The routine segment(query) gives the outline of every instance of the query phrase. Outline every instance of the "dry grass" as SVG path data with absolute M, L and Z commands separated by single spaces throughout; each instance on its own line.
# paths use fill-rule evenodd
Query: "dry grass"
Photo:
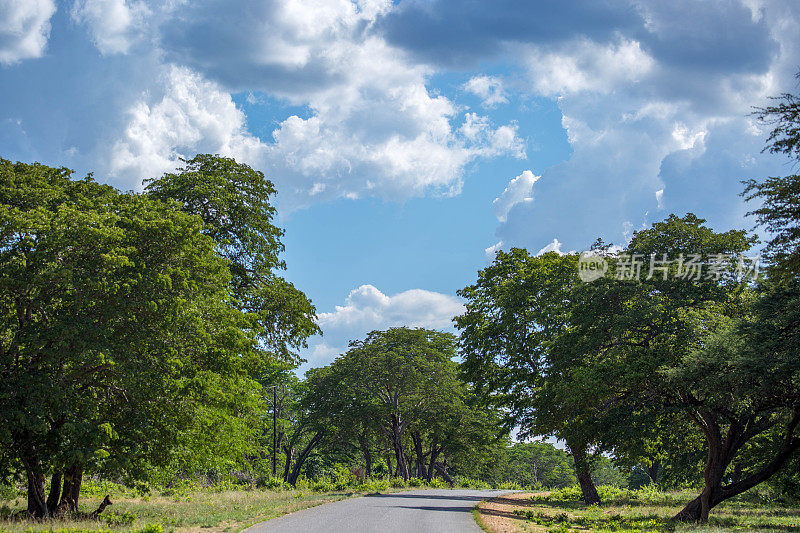
M 28 520 L 10 521 L 0 521 L 0 531 L 16 532 L 47 531 L 66 533 L 93 532 L 140 532 L 155 533 L 160 531 L 196 532 L 239 531 L 256 523 L 299 510 L 361 494 L 352 492 L 336 492 L 322 493 L 295 491 L 232 490 L 223 492 L 209 492 L 201 491 L 171 496 L 155 495 L 150 497 L 112 496 L 113 505 L 96 520 L 54 520 L 38 522 Z M 81 507 L 87 511 L 95 509 L 102 498 L 92 497 L 81 502 Z M 25 502 L 21 499 L 3 502 L 7 511 L 22 509 Z

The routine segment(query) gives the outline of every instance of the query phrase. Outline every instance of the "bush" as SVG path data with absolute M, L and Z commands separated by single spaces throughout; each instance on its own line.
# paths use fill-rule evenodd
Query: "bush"
M 661 491 L 656 485 L 651 484 L 636 490 L 627 489 L 606 485 L 596 487 L 602 503 L 621 505 L 639 504 L 656 505 L 680 505 L 697 495 L 692 491 L 670 492 Z M 583 501 L 582 493 L 579 487 L 568 487 L 556 490 L 547 495 L 531 497 L 535 501 L 562 502 Z
M 291 486 L 281 479 L 276 477 L 269 476 L 265 478 L 259 478 L 257 482 L 257 486 L 264 489 L 273 491 L 286 489 Z
M 101 516 L 102 520 L 107 524 L 111 526 L 121 526 L 132 525 L 136 519 L 136 515 L 130 512 L 119 513 L 114 511 L 110 511 L 102 514 Z
M 398 477 L 394 478 L 390 481 L 390 486 L 393 488 L 404 488 L 408 487 L 408 483 L 402 478 Z
M 430 487 L 439 489 L 442 488 L 449 488 L 449 486 L 444 480 L 437 478 L 433 478 L 429 484 Z
M 309 486 L 310 489 L 315 492 L 331 492 L 336 490 L 336 485 L 328 478 L 321 478 L 311 482 Z
M 25 494 L 20 488 L 20 487 L 14 484 L 0 484 L 0 500 L 9 501 L 25 495 Z

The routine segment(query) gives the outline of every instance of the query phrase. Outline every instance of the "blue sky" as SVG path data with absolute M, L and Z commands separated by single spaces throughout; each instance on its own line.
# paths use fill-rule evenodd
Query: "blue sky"
M 796 70 L 800 69 L 800 3 L 795 0 L 591 0 L 548 2 L 434 0 L 214 1 L 80 0 L 0 0 L 0 157 L 68 166 L 121 188 L 140 190 L 142 180 L 176 168 L 179 158 L 202 152 L 226 154 L 263 171 L 278 187 L 279 224 L 286 229 L 287 277 L 313 298 L 325 336 L 312 339 L 306 366 L 326 364 L 352 340 L 372 329 L 406 325 L 446 328 L 462 306 L 455 292 L 473 281 L 497 249 L 519 246 L 531 249 L 583 250 L 598 237 L 622 245 L 635 230 L 673 213 L 694 212 L 719 229 L 752 227 L 739 194 L 741 179 L 790 173 L 784 159 L 761 153 L 768 130 L 749 115 L 771 95 L 797 90 Z

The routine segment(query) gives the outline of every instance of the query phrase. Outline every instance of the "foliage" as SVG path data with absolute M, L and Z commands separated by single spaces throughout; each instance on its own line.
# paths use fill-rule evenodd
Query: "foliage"
M 258 379 L 305 342 L 305 338 L 319 329 L 313 323 L 314 310 L 304 295 L 271 272 L 280 266 L 280 232 L 269 223 L 275 212 L 267 200 L 274 190 L 261 174 L 231 160 L 198 155 L 180 175 L 169 175 L 151 184 L 150 195 L 123 193 L 89 179 L 72 180 L 70 170 L 0 160 L 0 375 L 0 476 L 8 480 L 22 470 L 30 480 L 30 512 L 45 517 L 62 501 L 75 510 L 84 470 L 137 479 L 159 479 L 203 473 L 213 478 L 238 467 L 253 450 L 262 401 Z M 45 475 L 58 477 L 45 507 Z M 185 201 L 183 210 L 177 210 L 171 196 Z
M 766 228 L 772 236 L 764 251 L 774 278 L 790 279 L 800 274 L 800 175 L 791 175 L 784 177 L 769 177 L 760 182 L 754 179 L 744 180 L 745 188 L 742 194 L 747 201 L 760 200 L 764 203 L 748 214 L 754 215 L 758 223 Z M 774 126 L 767 140 L 765 151 L 777 154 L 785 154 L 796 163 L 800 160 L 800 98 L 796 95 L 786 93 L 773 99 L 774 105 L 757 109 L 755 115 L 764 124 Z
M 587 479 L 581 477 L 580 456 L 591 445 L 633 458 L 676 448 L 677 440 L 661 437 L 675 431 L 683 415 L 707 441 L 709 460 L 704 493 L 688 505 L 683 515 L 702 519 L 711 507 L 769 478 L 788 459 L 800 440 L 792 435 L 798 419 L 792 412 L 797 401 L 797 351 L 792 328 L 794 293 L 789 289 L 754 295 L 749 287 L 738 284 L 732 269 L 720 271 L 720 276 L 689 280 L 675 274 L 624 280 L 602 278 L 590 284 L 577 281 L 575 256 L 550 254 L 532 258 L 522 249 L 499 253 L 494 263 L 479 274 L 478 282 L 460 292 L 467 300 L 467 312 L 456 320 L 461 333 L 465 373 L 489 401 L 508 406 L 512 420 L 520 425 L 522 434 L 554 435 L 565 439 L 576 460 L 576 469 L 587 503 L 593 494 Z M 681 218 L 673 216 L 635 234 L 625 252 L 638 257 L 699 255 L 707 269 L 714 257 L 735 255 L 746 251 L 754 240 L 741 231 L 717 233 L 704 225 L 704 221 L 691 214 Z M 781 428 L 745 468 L 741 478 L 724 478 L 726 468 L 735 457 L 743 458 L 773 428 Z M 613 275 L 621 267 L 620 258 L 602 249 Z M 656 446 L 630 445 L 636 439 Z
M 272 224 L 276 211 L 270 200 L 276 192 L 272 183 L 262 173 L 232 159 L 208 154 L 200 154 L 184 162 L 186 166 L 177 173 L 168 173 L 157 179 L 149 180 L 146 190 L 149 195 L 162 201 L 177 201 L 185 212 L 199 216 L 203 223 L 203 233 L 211 237 L 216 244 L 218 253 L 228 261 L 231 274 L 231 289 L 232 303 L 250 319 L 250 326 L 262 345 L 268 348 L 275 357 L 283 361 L 296 362 L 298 349 L 306 346 L 306 338 L 320 331 L 315 322 L 315 309 L 303 293 L 275 273 L 286 266 L 280 255 L 284 248 L 281 239 L 283 231 Z
M 447 461 L 459 456 L 468 462 L 500 437 L 492 412 L 479 409 L 472 405 L 470 392 L 457 376 L 457 364 L 452 360 L 455 356 L 455 340 L 452 335 L 424 329 L 393 328 L 386 331 L 372 331 L 364 340 L 352 342 L 349 350 L 334 361 L 333 365 L 307 373 L 309 392 L 305 406 L 314 424 L 329 437 L 329 444 L 345 452 L 348 442 L 358 441 L 357 450 L 364 455 L 368 474 L 372 471 L 372 449 L 382 439 L 392 452 L 398 475 L 403 478 L 420 477 L 431 483 L 436 469 L 443 470 Z M 413 450 L 413 465 L 407 463 L 408 450 Z
M 518 531 L 529 531 L 534 524 L 549 531 L 762 531 L 792 531 L 796 529 L 797 509 L 761 504 L 757 506 L 747 502 L 736 500 L 723 504 L 716 516 L 712 517 L 707 525 L 675 522 L 672 518 L 681 503 L 688 497 L 688 492 L 659 492 L 649 488 L 645 491 L 630 491 L 599 486 L 604 502 L 601 506 L 578 504 L 581 496 L 579 489 L 556 491 L 548 495 L 508 495 L 502 499 L 502 510 L 492 504 L 491 500 L 480 505 L 476 513 L 478 521 L 487 525 L 489 530 Z M 498 522 L 488 522 L 498 516 L 513 516 Z
M 492 473 L 492 478 L 498 482 L 513 482 L 525 487 L 548 488 L 560 488 L 573 485 L 577 482 L 573 470 L 572 461 L 568 453 L 546 442 L 520 442 L 505 448 L 500 456 L 495 469 Z

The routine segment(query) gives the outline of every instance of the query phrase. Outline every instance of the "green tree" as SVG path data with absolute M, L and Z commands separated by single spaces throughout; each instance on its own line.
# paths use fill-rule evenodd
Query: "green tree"
M 407 429 L 423 413 L 434 408 L 455 384 L 455 363 L 451 360 L 455 355 L 455 338 L 451 335 L 423 329 L 393 328 L 386 331 L 372 331 L 364 340 L 351 342 L 350 349 L 333 363 L 333 372 L 343 380 L 344 389 L 355 396 L 360 404 L 369 408 L 375 418 L 380 421 L 381 430 L 392 446 L 399 476 L 408 479 L 410 472 L 403 438 Z
M 569 343 L 584 342 L 601 349 L 595 352 L 601 356 L 591 365 L 626 403 L 641 404 L 646 400 L 659 409 L 666 404 L 685 414 L 705 441 L 707 455 L 703 478 L 705 487 L 675 518 L 707 521 L 709 511 L 717 504 L 746 490 L 767 479 L 784 464 L 799 443 L 793 435 L 797 420 L 792 413 L 796 408 L 796 386 L 785 377 L 798 375 L 787 359 L 765 350 L 751 332 L 752 290 L 737 280 L 733 266 L 714 262 L 721 257 L 746 252 L 754 240 L 741 231 L 715 233 L 694 215 L 681 218 L 673 216 L 635 234 L 626 251 L 641 257 L 699 254 L 705 269 L 725 267 L 715 271 L 719 276 L 705 276 L 699 280 L 690 280 L 673 275 L 648 277 L 624 283 L 611 281 L 595 285 L 600 292 L 576 307 L 574 327 L 565 341 Z M 747 464 L 743 475 L 735 482 L 728 474 L 728 467 L 742 457 L 741 453 L 777 423 L 784 426 L 780 442 L 756 464 Z M 763 315 L 757 323 L 764 327 L 770 322 Z
M 277 193 L 272 183 L 261 173 L 232 159 L 208 154 L 200 154 L 185 162 L 186 166 L 177 173 L 168 173 L 157 179 L 149 180 L 146 190 L 149 195 L 163 201 L 176 200 L 185 212 L 199 216 L 203 222 L 203 232 L 214 240 L 220 255 L 229 261 L 232 293 L 231 303 L 250 317 L 252 330 L 264 347 L 270 350 L 276 358 L 284 361 L 297 362 L 297 350 L 307 346 L 306 338 L 321 331 L 315 321 L 315 308 L 304 294 L 276 273 L 286 266 L 280 255 L 284 249 L 281 239 L 283 231 L 272 223 L 276 210 L 270 199 Z
M 462 373 L 489 403 L 509 410 L 509 426 L 517 424 L 521 437 L 551 435 L 564 440 L 573 458 L 577 477 L 587 503 L 599 503 L 599 497 L 591 476 L 592 451 L 597 449 L 599 431 L 604 422 L 591 408 L 597 405 L 607 387 L 605 382 L 579 365 L 587 355 L 582 346 L 556 342 L 570 327 L 572 301 L 583 288 L 576 274 L 577 257 L 552 253 L 533 258 L 525 250 L 516 248 L 508 252 L 499 252 L 493 264 L 479 272 L 477 283 L 458 292 L 467 300 L 465 313 L 454 320 L 461 331 Z
M 678 516 L 683 519 L 707 519 L 709 509 L 724 499 L 749 487 L 745 482 L 722 489 L 726 467 L 743 446 L 770 427 L 768 423 L 787 407 L 792 391 L 772 379 L 778 375 L 768 373 L 762 389 L 731 386 L 745 375 L 699 348 L 708 346 L 705 328 L 718 321 L 739 319 L 747 313 L 749 291 L 738 283 L 732 270 L 720 271 L 720 276 L 694 281 L 674 276 L 644 276 L 626 281 L 604 278 L 588 285 L 576 282 L 574 259 L 550 254 L 532 259 L 523 250 L 514 250 L 507 254 L 499 254 L 495 264 L 480 273 L 478 283 L 460 293 L 468 300 L 467 313 L 458 319 L 465 355 L 465 369 L 478 386 L 487 386 L 496 400 L 508 403 L 524 434 L 553 434 L 566 440 L 575 458 L 578 480 L 587 473 L 571 442 L 594 443 L 598 449 L 624 450 L 624 438 L 653 439 L 654 432 L 643 431 L 647 421 L 656 422 L 674 409 L 688 416 L 705 439 L 708 451 L 705 491 Z M 642 258 L 699 254 L 705 269 L 710 267 L 717 256 L 743 253 L 753 241 L 741 231 L 716 233 L 704 225 L 704 221 L 690 214 L 682 218 L 672 216 L 635 235 L 625 253 Z M 768 368 L 776 358 L 761 352 L 761 365 Z M 610 255 L 611 272 L 621 271 L 623 264 Z M 762 404 L 763 399 L 777 397 L 782 404 Z M 752 465 L 754 480 L 765 474 Z M 779 462 L 784 461 L 783 450 L 772 456 Z M 725 433 L 735 446 L 718 437 Z M 717 397 L 715 391 L 729 394 Z
M 577 482 L 569 455 L 564 451 L 547 442 L 516 443 L 505 450 L 502 470 L 497 474 L 502 481 L 513 481 L 525 486 L 551 488 L 561 488 L 571 486 Z
M 797 276 L 800 271 L 800 176 L 795 174 L 784 177 L 770 177 L 760 182 L 754 179 L 744 181 L 745 187 L 743 194 L 747 201 L 762 200 L 762 205 L 748 214 L 755 215 L 757 222 L 766 228 L 773 236 L 764 250 L 766 258 L 770 261 L 774 276 L 784 279 L 790 279 Z M 775 104 L 757 110 L 755 114 L 763 124 L 775 126 L 767 139 L 766 151 L 776 154 L 785 154 L 796 162 L 800 159 L 800 97 L 786 93 L 773 99 Z
M 72 181 L 69 170 L 0 161 L 0 441 L 9 446 L 27 476 L 29 513 L 42 518 L 62 509 L 76 509 L 83 472 L 88 469 L 140 474 L 150 465 L 163 465 L 177 456 L 196 457 L 216 436 L 215 458 L 229 458 L 224 444 L 247 442 L 248 424 L 241 422 L 254 401 L 248 366 L 259 359 L 253 338 L 243 332 L 244 317 L 227 305 L 230 269 L 216 253 L 213 241 L 201 233 L 202 222 L 163 203 L 133 194 L 123 194 L 89 179 Z M 45 495 L 45 475 L 52 474 L 50 496 Z

